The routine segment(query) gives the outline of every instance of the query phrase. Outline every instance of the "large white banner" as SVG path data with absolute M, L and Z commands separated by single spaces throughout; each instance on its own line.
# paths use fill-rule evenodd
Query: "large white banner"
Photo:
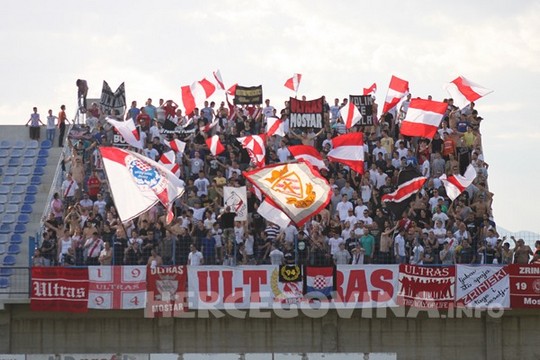
M 245 186 L 239 187 L 230 187 L 224 186 L 224 206 L 230 206 L 232 212 L 236 213 L 235 221 L 247 221 L 248 208 L 247 203 L 247 191 Z
M 463 306 L 471 308 L 510 308 L 510 283 L 508 270 L 506 267 L 492 266 L 475 266 L 457 265 L 456 278 L 456 302 L 458 306 Z
M 301 278 L 296 282 L 288 282 L 282 281 L 286 274 L 280 274 L 280 269 L 285 272 L 286 268 L 272 265 L 226 267 L 220 266 L 188 266 L 189 309 L 267 309 L 286 304 L 296 304 L 302 301 L 303 295 L 303 284 Z

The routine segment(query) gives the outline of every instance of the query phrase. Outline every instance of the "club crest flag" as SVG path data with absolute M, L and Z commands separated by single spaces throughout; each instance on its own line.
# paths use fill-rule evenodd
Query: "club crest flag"
M 264 194 L 274 205 L 282 210 L 297 226 L 301 226 L 310 218 L 321 211 L 329 203 L 331 196 L 330 186 L 326 180 L 314 168 L 304 161 L 300 161 L 295 163 L 270 165 L 266 167 L 248 172 L 244 172 L 244 176 Z
M 232 212 L 236 213 L 235 221 L 247 221 L 248 208 L 247 205 L 247 191 L 245 186 L 241 187 L 231 187 L 225 186 L 223 189 L 223 193 L 224 207 L 230 206 Z
M 103 159 L 103 163 L 118 213 L 123 222 L 133 219 L 160 202 L 168 210 L 167 221 L 172 220 L 172 206 L 174 201 L 184 193 L 183 182 L 166 168 L 151 159 L 130 151 L 112 147 L 99 147 Z
M 95 309 L 137 309 L 145 307 L 146 279 L 146 266 L 93 266 L 88 268 L 89 276 L 89 288 L 88 307 Z
M 147 269 L 147 292 L 145 317 L 149 318 L 160 317 L 174 317 L 181 316 L 184 312 L 188 310 L 187 303 L 187 293 L 186 289 L 187 283 L 187 268 L 183 265 L 177 266 L 159 266 Z

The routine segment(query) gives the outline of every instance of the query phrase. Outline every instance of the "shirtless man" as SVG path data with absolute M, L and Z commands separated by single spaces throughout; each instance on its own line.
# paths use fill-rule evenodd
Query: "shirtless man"
M 529 262 L 529 257 L 533 255 L 535 255 L 529 246 L 524 244 L 524 240 L 523 239 L 515 240 L 514 236 L 511 236 L 511 238 L 514 242 L 515 243 L 514 256 L 514 263 L 517 264 L 528 264 Z

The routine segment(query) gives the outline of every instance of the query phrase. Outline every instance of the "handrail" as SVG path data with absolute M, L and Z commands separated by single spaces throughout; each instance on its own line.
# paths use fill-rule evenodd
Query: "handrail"
M 48 216 L 51 210 L 51 203 L 54 193 L 60 191 L 63 179 L 62 176 L 62 168 L 61 164 L 67 153 L 69 153 L 70 149 L 67 142 L 64 140 L 64 148 L 62 149 L 62 153 L 58 160 L 53 180 L 52 180 L 50 189 L 44 209 L 40 222 L 40 227 L 39 234 L 41 238 L 41 230 L 43 229 L 44 223 Z M 73 124 L 70 124 L 66 132 L 65 136 L 68 137 L 69 133 L 73 126 Z M 39 238 L 36 241 L 36 246 L 40 244 Z

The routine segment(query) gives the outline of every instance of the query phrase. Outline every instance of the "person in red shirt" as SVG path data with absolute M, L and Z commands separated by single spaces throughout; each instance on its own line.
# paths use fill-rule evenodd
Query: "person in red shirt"
M 452 137 L 446 132 L 444 133 L 443 152 L 443 158 L 448 161 L 450 154 L 451 154 L 455 156 L 456 154 L 456 144 Z
M 150 117 L 146 112 L 146 111 L 144 107 L 143 107 L 141 108 L 140 109 L 140 113 L 137 117 L 137 123 L 140 127 L 141 126 L 142 131 L 148 131 L 150 127 L 151 118 Z
M 69 123 L 69 119 L 68 121 L 65 111 L 66 108 L 65 105 L 61 105 L 60 110 L 61 108 L 61 110 L 58 115 L 58 125 L 60 133 L 59 136 L 58 141 L 58 145 L 59 147 L 63 147 L 63 143 L 65 135 L 66 123 L 66 122 Z
M 97 196 L 101 189 L 101 181 L 97 175 L 96 171 L 94 170 L 90 176 L 87 181 L 87 190 L 89 197 L 92 201 L 96 201 L 97 200 Z
M 172 120 L 175 116 L 176 114 L 176 110 L 178 107 L 178 105 L 174 102 L 171 100 L 167 100 L 163 107 L 165 111 L 165 115 L 166 119 Z

